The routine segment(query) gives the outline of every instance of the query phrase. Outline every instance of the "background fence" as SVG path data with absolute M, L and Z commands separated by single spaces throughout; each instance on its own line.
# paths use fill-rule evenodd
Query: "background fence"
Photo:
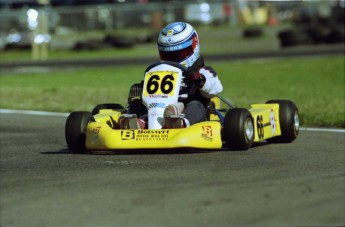
M 147 28 L 154 32 L 159 30 L 166 24 L 173 21 L 185 21 L 195 24 L 226 24 L 230 26 L 267 25 L 274 25 L 278 23 L 293 21 L 301 22 L 317 20 L 331 17 L 335 20 L 344 20 L 344 0 L 296 1 L 257 1 L 235 0 L 191 1 L 147 1 L 134 0 L 130 1 L 78 1 L 84 3 L 77 6 L 73 0 L 65 1 L 51 1 L 51 4 L 41 5 L 28 3 L 19 5 L 17 1 L 4 0 L 0 2 L 0 50 L 14 44 L 49 43 L 52 37 L 71 32 L 100 31 L 106 33 L 110 33 L 120 29 L 139 28 Z M 100 2 L 105 4 L 90 4 Z

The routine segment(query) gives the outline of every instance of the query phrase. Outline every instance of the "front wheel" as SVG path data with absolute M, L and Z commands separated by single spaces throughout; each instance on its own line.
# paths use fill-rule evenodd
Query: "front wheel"
M 253 119 L 249 110 L 242 108 L 237 108 L 228 110 L 225 116 L 224 122 L 223 133 L 224 139 L 228 147 L 232 150 L 246 150 L 252 146 L 254 138 L 254 126 Z
M 87 150 L 85 146 L 86 138 L 87 125 L 91 122 L 95 121 L 92 114 L 89 112 L 81 111 L 77 111 L 79 112 L 72 112 L 68 117 L 66 121 L 65 128 L 65 137 L 67 144 L 67 145 L 71 152 L 76 153 L 85 153 Z
M 299 114 L 297 106 L 291 101 L 289 100 L 270 100 L 265 103 L 270 103 L 270 104 L 274 103 L 279 104 L 279 116 L 280 120 L 281 134 L 280 136 L 267 139 L 267 142 L 274 143 L 290 143 L 296 139 L 299 132 Z

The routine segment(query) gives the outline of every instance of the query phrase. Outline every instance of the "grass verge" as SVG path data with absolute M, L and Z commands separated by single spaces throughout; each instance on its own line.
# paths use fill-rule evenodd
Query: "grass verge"
M 223 96 L 233 101 L 237 106 L 249 108 L 251 103 L 263 103 L 270 99 L 289 99 L 294 101 L 300 109 L 301 122 L 303 126 L 340 127 L 344 128 L 345 105 L 344 82 L 344 56 L 326 57 L 237 62 L 209 62 L 217 71 L 222 81 L 224 87 Z M 147 66 L 127 66 L 112 68 L 72 69 L 56 70 L 45 73 L 28 73 L 22 74 L 6 73 L 0 77 L 0 93 L 1 97 L 0 108 L 21 109 L 27 109 L 68 112 L 79 110 L 91 110 L 96 104 L 110 102 L 125 104 L 129 86 L 143 78 L 143 72 Z

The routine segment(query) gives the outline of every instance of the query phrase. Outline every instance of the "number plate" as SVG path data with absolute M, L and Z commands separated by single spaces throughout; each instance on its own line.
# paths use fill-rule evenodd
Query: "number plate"
M 150 95 L 165 96 L 163 95 L 169 96 L 169 97 L 174 95 L 178 76 L 178 72 L 170 71 L 156 71 L 154 72 L 149 72 L 145 75 L 144 86 L 144 94 L 143 92 L 144 97 L 148 97 Z

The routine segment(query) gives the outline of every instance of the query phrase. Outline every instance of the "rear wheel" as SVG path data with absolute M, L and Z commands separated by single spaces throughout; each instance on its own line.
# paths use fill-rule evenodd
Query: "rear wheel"
M 275 103 L 279 104 L 279 113 L 281 132 L 282 133 L 280 136 L 267 139 L 268 142 L 273 143 L 289 143 L 293 141 L 297 138 L 299 131 L 299 115 L 297 106 L 291 101 L 289 100 L 268 100 L 270 101 L 265 102 L 270 104 Z
M 92 115 L 95 115 L 99 113 L 101 111 L 99 110 L 106 109 L 111 109 L 115 111 L 124 112 L 126 112 L 126 110 L 121 104 L 113 103 L 106 103 L 104 104 L 100 104 L 94 107 L 92 111 Z
M 87 150 L 85 146 L 86 138 L 87 125 L 91 122 L 95 122 L 94 121 L 93 115 L 89 112 L 81 111 L 77 111 L 79 112 L 72 112 L 68 117 L 66 121 L 65 128 L 65 137 L 67 144 L 68 148 L 74 153 L 85 153 Z
M 241 108 L 229 109 L 225 115 L 223 133 L 224 131 L 224 139 L 228 147 L 232 150 L 246 150 L 252 146 L 254 138 L 254 125 L 252 117 L 248 109 Z

